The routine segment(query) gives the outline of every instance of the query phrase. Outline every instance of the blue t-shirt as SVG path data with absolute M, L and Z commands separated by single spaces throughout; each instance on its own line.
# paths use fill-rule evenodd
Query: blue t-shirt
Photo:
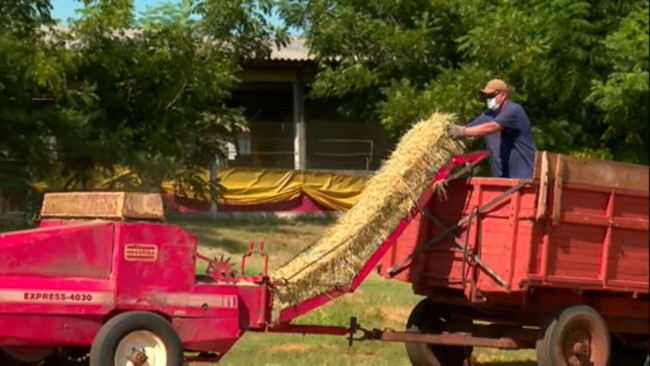
M 534 166 L 535 155 L 537 148 L 534 142 L 530 122 L 523 108 L 515 102 L 508 101 L 499 113 L 488 109 L 466 126 L 474 126 L 493 121 L 504 127 L 500 132 L 486 136 L 487 143 L 490 156 L 490 162 L 492 173 L 495 177 L 526 179 L 532 178 Z

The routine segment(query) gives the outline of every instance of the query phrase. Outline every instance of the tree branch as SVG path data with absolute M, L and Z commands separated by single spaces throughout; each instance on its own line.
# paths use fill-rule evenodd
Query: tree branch
M 182 84 L 180 88 L 172 100 L 166 105 L 165 110 L 166 111 L 167 111 L 179 100 L 183 93 L 188 83 L 187 78 Z

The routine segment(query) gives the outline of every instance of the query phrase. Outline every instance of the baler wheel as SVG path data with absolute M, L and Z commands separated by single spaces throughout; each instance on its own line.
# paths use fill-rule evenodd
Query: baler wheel
M 408 357 L 413 366 L 463 366 L 470 365 L 472 361 L 471 356 L 473 347 L 434 345 L 422 343 L 406 343 L 405 345 Z M 444 308 L 433 303 L 428 299 L 424 299 L 414 307 L 408 319 L 406 327 L 408 331 L 415 331 L 434 334 L 440 333 L 445 322 L 450 316 L 449 312 Z
M 148 366 L 181 366 L 183 362 L 183 348 L 180 338 L 169 322 L 164 318 L 154 313 L 134 311 L 117 315 L 104 324 L 96 336 L 91 347 L 90 358 L 90 366 L 142 366 L 146 360 Z
M 537 361 L 539 366 L 607 366 L 610 355 L 610 336 L 606 325 L 603 319 L 597 311 L 587 305 L 574 305 L 559 310 L 541 324 L 540 331 L 536 345 Z

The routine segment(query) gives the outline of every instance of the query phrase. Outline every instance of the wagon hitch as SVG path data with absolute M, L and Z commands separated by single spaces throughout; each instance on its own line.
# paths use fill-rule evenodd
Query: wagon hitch
M 381 339 L 383 332 L 379 329 L 371 329 L 373 330 L 363 328 L 358 322 L 356 317 L 351 317 L 348 338 L 348 345 L 351 347 L 354 341 L 379 340 Z M 358 331 L 362 332 L 362 335 L 356 338 L 354 336 Z
M 503 349 L 519 349 L 521 346 L 516 339 L 504 336 L 489 336 L 486 334 L 475 334 L 471 331 L 466 330 L 446 331 L 439 333 L 422 333 L 418 331 L 407 330 L 405 331 L 398 331 L 388 328 L 383 330 L 375 328 L 370 330 L 362 327 L 358 324 L 356 317 L 352 317 L 349 330 L 348 341 L 350 347 L 354 341 L 367 341 L 365 340 L 400 343 L 415 343 L 448 346 L 459 346 L 463 347 L 472 346 Z M 363 334 L 356 338 L 353 335 L 359 331 Z M 479 328 L 484 328 L 487 326 L 480 326 Z

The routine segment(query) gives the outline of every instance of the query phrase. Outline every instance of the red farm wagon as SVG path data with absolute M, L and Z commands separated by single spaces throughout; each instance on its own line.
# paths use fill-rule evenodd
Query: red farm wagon
M 572 157 L 542 152 L 537 154 L 534 179 L 530 181 L 489 178 L 458 179 L 448 184 L 445 197 L 424 197 L 419 211 L 381 261 L 379 271 L 383 276 L 411 283 L 414 292 L 425 297 L 412 311 L 407 325 L 409 329 L 429 334 L 428 341 L 434 344 L 406 343 L 409 360 L 418 365 L 462 365 L 474 346 L 508 349 L 536 348 L 539 365 L 548 366 L 573 365 L 607 365 L 644 365 L 650 344 L 648 291 L 649 265 L 648 210 L 648 167 Z M 386 332 L 379 337 L 385 340 L 409 341 L 409 335 Z
M 455 158 L 440 171 L 414 211 L 403 220 L 348 285 L 278 311 L 278 319 L 273 317 L 273 289 L 281 284 L 271 282 L 265 270 L 258 276 L 236 276 L 227 262 L 206 258 L 197 253 L 197 238 L 181 228 L 165 223 L 160 195 L 121 193 L 84 193 L 46 196 L 38 228 L 0 234 L 0 365 L 178 366 L 186 362 L 218 362 L 247 331 L 347 335 L 349 340 L 376 340 L 405 343 L 409 360 L 415 365 L 461 366 L 471 360 L 472 346 L 508 349 L 536 348 L 540 366 L 586 365 L 643 365 L 649 345 L 648 260 L 648 167 L 576 158 L 542 152 L 537 155 L 534 179 L 526 180 L 483 178 L 460 178 L 487 156 L 483 152 Z M 343 295 L 355 291 L 376 268 L 383 277 L 408 282 L 423 300 L 415 306 L 403 331 L 364 329 L 352 318 L 350 326 L 296 325 L 291 321 Z M 262 244 L 243 256 L 241 274 L 250 255 L 260 255 L 269 263 Z M 207 262 L 205 275 L 195 275 L 199 260 Z M 446 180 L 445 195 L 435 188 Z

